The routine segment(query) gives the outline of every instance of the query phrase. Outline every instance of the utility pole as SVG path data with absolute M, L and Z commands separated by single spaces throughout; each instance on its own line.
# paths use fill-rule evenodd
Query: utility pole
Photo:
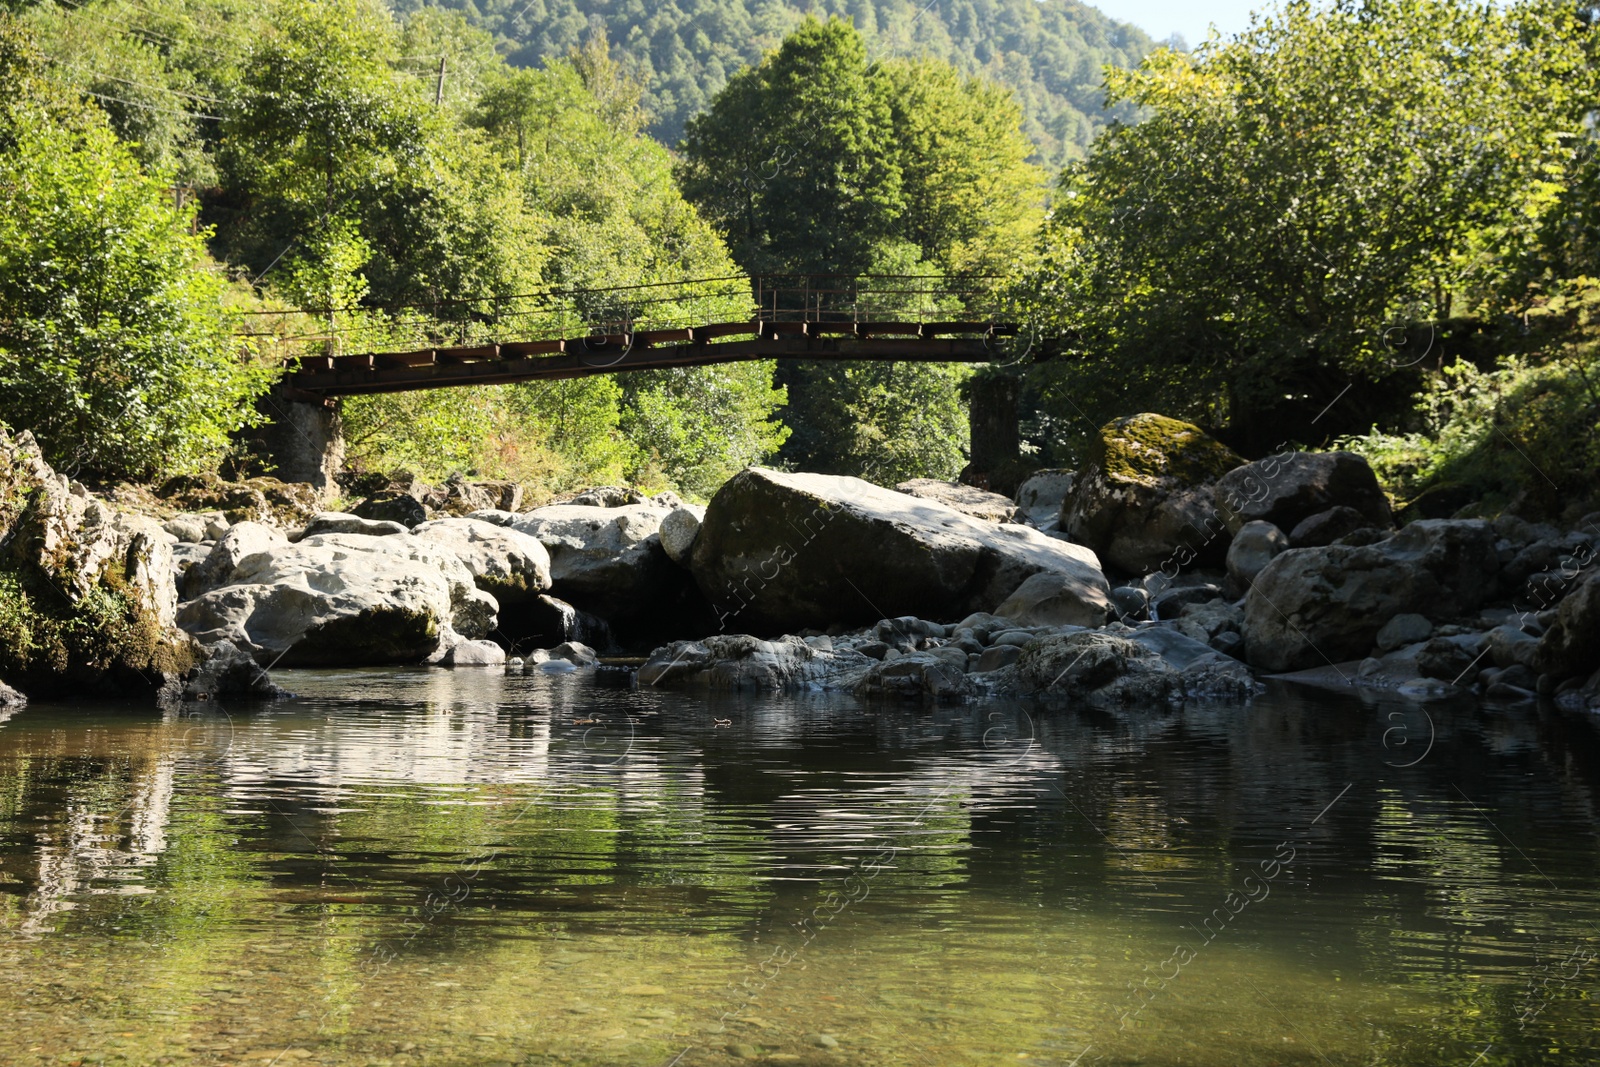
M 436 108 L 442 106 L 442 97 L 444 80 L 446 69 L 446 58 L 442 55 L 439 60 L 439 65 L 436 84 L 435 103 Z

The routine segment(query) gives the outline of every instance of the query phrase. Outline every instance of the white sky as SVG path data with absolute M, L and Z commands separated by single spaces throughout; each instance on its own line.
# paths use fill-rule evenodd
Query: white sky
M 1134 23 L 1158 41 L 1163 41 L 1175 32 L 1181 34 L 1191 48 L 1203 41 L 1211 23 L 1225 36 L 1242 31 L 1248 26 L 1250 11 L 1274 6 L 1270 0 L 1148 0 L 1088 0 L 1096 7 L 1116 20 Z

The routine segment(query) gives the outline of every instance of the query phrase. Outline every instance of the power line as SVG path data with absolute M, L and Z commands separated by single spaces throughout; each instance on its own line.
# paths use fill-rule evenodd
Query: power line
M 61 3 L 88 18 L 110 25 L 120 26 L 132 35 L 147 38 L 146 43 L 163 45 L 173 49 L 186 48 L 205 53 L 218 58 L 231 60 L 237 57 L 195 43 L 182 41 L 177 38 L 147 27 L 136 25 L 130 21 L 103 14 L 97 10 L 91 10 L 79 0 L 60 0 Z
M 121 77 L 75 64 L 53 57 L 46 57 L 59 66 L 65 66 L 77 71 L 131 86 L 169 93 L 200 102 L 225 106 L 226 101 L 218 98 L 191 93 L 165 86 L 151 84 Z
M 189 117 L 197 119 L 218 122 L 223 121 L 223 117 L 182 110 L 165 108 L 81 89 L 77 90 L 85 95 L 103 101 L 120 103 L 129 106 L 145 110 Z

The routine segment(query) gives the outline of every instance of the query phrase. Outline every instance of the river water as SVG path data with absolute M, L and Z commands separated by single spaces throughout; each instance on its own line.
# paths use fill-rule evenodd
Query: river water
M 1600 728 L 1552 709 L 1494 710 L 1274 689 L 1250 703 L 1102 711 L 995 703 L 928 708 L 827 697 L 704 696 L 627 688 L 618 673 L 529 677 L 423 671 L 277 672 L 301 699 L 260 707 L 122 708 L 33 705 L 0 726 L 0 1064 L 820 1064 L 1473 1065 L 1600 1062 Z

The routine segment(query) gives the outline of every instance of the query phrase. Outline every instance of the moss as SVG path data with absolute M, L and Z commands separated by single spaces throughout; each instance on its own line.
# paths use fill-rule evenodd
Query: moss
M 1091 460 L 1112 480 L 1151 486 L 1163 479 L 1172 479 L 1185 484 L 1196 484 L 1213 481 L 1247 461 L 1191 423 L 1156 414 L 1144 413 L 1109 422 L 1098 434 Z
M 438 620 L 427 610 L 366 609 L 357 615 L 336 618 L 306 633 L 299 643 L 281 661 L 284 666 L 313 666 L 357 663 L 378 665 L 416 662 L 436 650 L 440 632 Z
M 0 571 L 0 674 L 32 695 L 59 692 L 153 690 L 194 665 L 190 643 L 164 628 L 155 614 L 142 608 L 119 574 L 108 573 L 76 600 L 64 592 L 69 587 L 35 567 L 7 563 Z

